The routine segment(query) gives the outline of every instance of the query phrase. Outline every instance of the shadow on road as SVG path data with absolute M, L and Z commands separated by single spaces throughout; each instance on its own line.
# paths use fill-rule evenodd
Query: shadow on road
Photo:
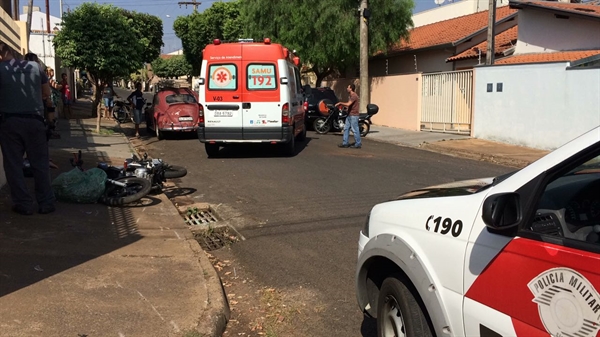
M 218 156 L 214 157 L 220 159 L 226 158 L 231 159 L 240 159 L 263 158 L 274 158 L 287 157 L 283 144 L 232 144 L 220 149 Z M 295 157 L 304 150 L 308 146 L 312 139 L 313 138 L 307 136 L 304 142 L 296 141 L 295 146 L 295 151 L 294 155 L 289 157 Z

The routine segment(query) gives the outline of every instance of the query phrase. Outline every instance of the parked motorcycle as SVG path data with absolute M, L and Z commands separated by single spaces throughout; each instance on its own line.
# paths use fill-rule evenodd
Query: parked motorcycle
M 161 159 L 148 159 L 147 153 L 145 153 L 142 160 L 133 154 L 132 158 L 127 159 L 123 168 L 123 175 L 114 177 L 117 181 L 123 177 L 136 177 L 146 179 L 150 181 L 152 185 L 152 189 L 156 192 L 161 191 L 164 183 L 168 179 L 172 179 L 184 177 L 187 173 L 187 170 L 183 167 L 168 164 Z M 106 165 L 104 162 L 99 165 Z
M 123 167 L 112 166 L 101 163 L 97 166 L 107 173 L 106 188 L 104 194 L 100 197 L 99 201 L 110 206 L 122 205 L 134 202 L 139 200 L 146 196 L 151 191 L 151 182 L 147 179 L 130 176 L 125 176 L 125 172 Z M 81 149 L 70 161 L 72 166 L 84 172 Z
M 125 123 L 129 121 L 132 121 L 132 116 L 129 105 L 129 102 L 122 100 L 117 100 L 119 99 L 115 100 L 115 106 L 113 109 L 113 118 L 119 123 Z
M 326 99 L 320 101 L 318 107 L 319 111 L 325 116 L 316 118 L 313 123 L 313 127 L 316 132 L 320 134 L 325 134 L 332 130 L 343 131 L 348 114 L 347 110 L 340 107 L 336 107 L 330 100 Z M 359 116 L 359 120 L 358 124 L 361 137 L 365 137 L 370 131 L 371 117 L 377 113 L 379 108 L 374 104 L 367 104 L 367 113 L 361 113 Z

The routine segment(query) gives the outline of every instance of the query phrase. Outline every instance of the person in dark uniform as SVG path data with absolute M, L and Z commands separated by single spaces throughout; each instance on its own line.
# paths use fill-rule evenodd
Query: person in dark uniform
M 13 203 L 12 210 L 22 215 L 32 215 L 34 210 L 34 201 L 28 190 L 25 180 L 23 169 L 23 158 L 26 153 L 30 162 L 35 182 L 35 198 L 37 202 L 39 213 L 44 214 L 55 211 L 55 198 L 51 188 L 48 141 L 44 119 L 44 102 L 49 102 L 51 94 L 47 76 L 36 62 L 18 60 L 14 58 L 12 49 L 0 40 L 0 146 L 2 151 L 4 168 Z

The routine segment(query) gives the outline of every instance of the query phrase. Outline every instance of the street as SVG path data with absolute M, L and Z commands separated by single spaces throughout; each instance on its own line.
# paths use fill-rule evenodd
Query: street
M 237 215 L 237 229 L 246 239 L 220 251 L 212 252 L 214 256 L 234 259 L 258 286 L 279 289 L 287 298 L 301 301 L 315 309 L 302 311 L 310 316 L 299 320 L 294 332 L 302 336 L 375 336 L 375 326 L 371 320 L 364 321 L 355 299 L 354 281 L 358 234 L 371 207 L 378 203 L 390 200 L 407 191 L 426 186 L 478 177 L 498 176 L 514 169 L 481 162 L 457 158 L 431 152 L 372 141 L 367 135 L 362 149 L 340 149 L 341 136 L 335 134 L 321 135 L 309 131 L 306 142 L 300 144 L 297 155 L 290 158 L 282 156 L 273 146 L 240 146 L 223 150 L 220 158 L 208 159 L 203 147 L 194 134 L 180 134 L 159 142 L 154 135 L 149 135 L 141 125 L 143 142 L 151 157 L 161 158 L 172 164 L 186 166 L 189 174 L 178 183 L 181 187 L 196 189 L 190 197 L 197 201 L 218 205 Z

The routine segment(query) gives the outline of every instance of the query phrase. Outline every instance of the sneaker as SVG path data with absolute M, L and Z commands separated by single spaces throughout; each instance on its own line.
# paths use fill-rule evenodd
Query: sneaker
M 40 206 L 38 213 L 43 214 L 48 214 L 54 212 L 56 209 L 54 205 L 47 205 L 43 206 Z
M 341 143 L 343 144 L 339 144 L 338 147 L 343 148 L 349 148 L 350 146 L 349 144 L 345 144 Z
M 23 206 L 19 205 L 15 205 L 13 206 L 12 207 L 12 211 L 21 215 L 32 215 L 33 213 L 33 211 Z
M 135 138 L 140 139 L 140 135 L 141 134 L 137 133 L 135 134 Z
M 351 148 L 360 149 L 362 148 L 362 145 L 358 145 L 354 144 L 355 145 L 350 146 Z

